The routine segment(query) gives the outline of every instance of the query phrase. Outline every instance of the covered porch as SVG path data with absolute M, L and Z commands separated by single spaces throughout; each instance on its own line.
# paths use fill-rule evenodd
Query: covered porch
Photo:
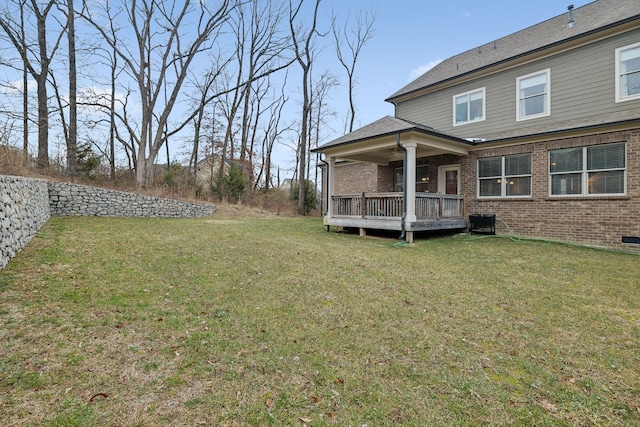
M 417 187 L 416 163 L 419 158 L 450 154 L 458 158 L 466 155 L 473 144 L 468 141 L 440 133 L 430 128 L 388 116 L 316 149 L 324 155 L 326 164 L 324 188 L 326 195 L 326 210 L 323 223 L 329 230 L 331 226 L 358 228 L 363 236 L 367 229 L 400 231 L 408 242 L 413 242 L 414 232 L 450 229 L 462 229 L 467 227 L 465 197 L 460 188 L 460 164 L 457 165 L 457 185 L 451 186 L 438 182 L 438 193 L 420 191 Z M 341 194 L 336 191 L 336 164 L 343 162 L 365 162 L 384 166 L 400 161 L 402 166 L 401 191 L 389 192 L 368 192 L 353 194 Z M 435 176 L 431 179 L 443 181 L 443 177 Z

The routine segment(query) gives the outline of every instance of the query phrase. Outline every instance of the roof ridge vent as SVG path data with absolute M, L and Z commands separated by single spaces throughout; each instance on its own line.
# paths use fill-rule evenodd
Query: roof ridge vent
M 567 28 L 571 28 L 575 27 L 575 22 L 573 17 L 573 13 L 574 5 L 570 5 L 567 7 L 568 11 L 568 19 Z

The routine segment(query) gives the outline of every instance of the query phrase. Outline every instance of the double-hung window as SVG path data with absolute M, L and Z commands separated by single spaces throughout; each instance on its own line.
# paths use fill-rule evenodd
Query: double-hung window
M 454 126 L 460 125 L 472 122 L 485 120 L 485 88 L 475 90 L 453 96 L 453 122 Z
M 531 153 L 525 153 L 523 154 L 512 155 L 497 157 L 478 159 L 478 193 L 479 197 L 531 197 Z
M 639 43 L 616 49 L 616 102 L 625 101 L 635 99 L 640 99 L 640 42 Z
M 600 195 L 625 195 L 625 178 L 626 164 L 625 143 L 615 143 L 587 147 L 569 148 L 549 151 L 550 191 L 551 196 L 577 196 Z
M 550 68 L 540 72 L 529 74 L 524 76 L 518 77 L 516 82 L 517 92 L 516 118 L 518 121 L 542 117 L 550 115 Z

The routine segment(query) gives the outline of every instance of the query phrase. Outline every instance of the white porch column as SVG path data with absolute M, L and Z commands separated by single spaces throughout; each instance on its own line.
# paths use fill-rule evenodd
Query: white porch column
M 406 214 L 405 221 L 409 222 L 416 221 L 415 203 L 416 195 L 416 191 L 415 187 L 416 181 L 416 151 L 417 143 L 413 142 L 408 142 L 403 144 L 403 146 L 407 152 L 405 168 L 406 180 L 406 201 L 405 199 Z
M 335 157 L 328 157 L 327 160 L 328 166 L 327 171 L 327 187 L 326 191 L 327 203 L 327 208 L 326 217 L 331 219 L 332 215 L 332 197 L 335 193 L 335 181 L 334 177 L 335 169 Z

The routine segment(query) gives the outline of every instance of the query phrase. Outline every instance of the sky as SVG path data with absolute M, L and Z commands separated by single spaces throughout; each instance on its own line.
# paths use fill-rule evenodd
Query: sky
M 394 114 L 393 105 L 384 100 L 426 71 L 439 61 L 490 42 L 559 15 L 567 13 L 567 6 L 572 4 L 577 8 L 591 2 L 583 0 L 579 1 L 538 0 L 534 1 L 492 0 L 335 0 L 333 7 L 342 15 L 350 9 L 352 14 L 362 8 L 376 10 L 375 35 L 365 46 L 356 70 L 356 129 L 385 116 Z M 346 88 L 342 87 L 335 91 L 332 99 L 337 111 L 347 94 Z M 342 136 L 342 128 L 324 135 L 324 143 Z
M 356 129 L 388 115 L 394 115 L 393 105 L 384 101 L 391 95 L 444 59 L 488 43 L 548 19 L 567 13 L 567 6 L 572 3 L 577 9 L 592 0 L 569 1 L 547 0 L 526 1 L 486 0 L 322 0 L 319 13 L 318 32 L 329 32 L 332 14 L 343 20 L 351 16 L 351 23 L 360 11 L 375 12 L 374 34 L 364 47 L 356 66 L 355 80 Z M 328 69 L 342 80 L 342 85 L 333 89 L 325 102 L 336 115 L 322 127 L 319 146 L 344 135 L 348 107 L 348 93 L 344 70 L 337 61 L 333 45 L 333 36 L 329 33 L 319 44 L 323 45 L 313 66 L 316 78 Z M 291 177 L 295 166 L 295 151 L 291 148 L 297 144 L 297 133 L 291 131 L 283 142 L 274 146 L 273 163 L 283 168 L 282 178 Z M 300 99 L 301 85 L 296 81 L 295 71 L 291 71 L 287 80 L 289 100 L 284 120 L 288 123 L 299 121 L 301 110 Z M 171 143 L 172 161 L 181 156 L 178 160 L 184 162 L 190 151 Z M 305 0 L 303 16 L 307 21 L 311 18 L 315 0 Z M 163 147 L 157 160 L 160 164 L 167 160 Z M 64 146 L 61 141 L 50 141 L 50 147 Z M 32 137 L 31 143 L 35 144 L 36 138 Z M 575 16 L 579 26 L 579 14 Z M 296 69 L 297 63 L 289 68 Z

